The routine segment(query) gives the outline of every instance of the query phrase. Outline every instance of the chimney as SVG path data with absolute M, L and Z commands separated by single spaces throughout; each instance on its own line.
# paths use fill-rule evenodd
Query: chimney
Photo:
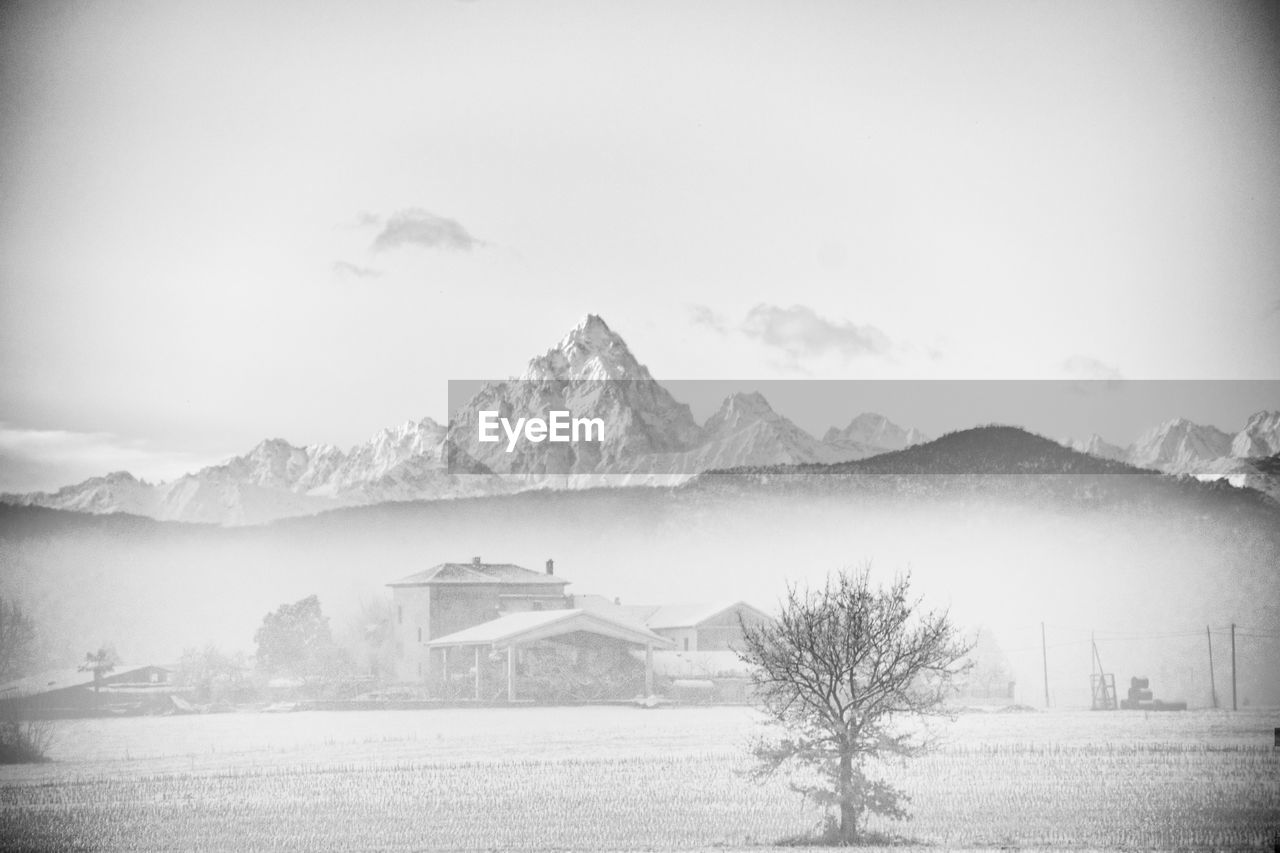
M 547 575 L 554 575 L 554 560 L 549 558 L 546 562 L 545 570 Z
M 472 561 L 474 566 L 480 566 L 482 562 L 480 556 L 475 556 Z

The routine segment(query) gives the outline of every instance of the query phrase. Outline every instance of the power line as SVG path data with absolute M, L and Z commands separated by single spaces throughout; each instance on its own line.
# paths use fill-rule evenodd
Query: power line
M 1095 639 L 1099 645 L 1132 642 L 1175 639 L 1190 639 L 1204 636 L 1204 632 L 1197 630 L 1156 633 L 1117 632 L 1115 636 L 1100 636 Z M 1005 654 L 1028 653 L 1044 649 L 1056 649 L 1081 646 L 1095 641 L 1086 638 L 1062 640 L 1052 643 L 1038 644 L 1002 649 Z M 1252 639 L 1275 640 L 1280 642 L 1280 634 L 1269 634 L 1243 631 L 1238 628 L 1235 633 L 1237 638 L 1244 637 Z M 1229 637 L 1231 633 L 1229 628 L 1209 633 Z M 1054 627 L 1046 624 L 1047 628 Z

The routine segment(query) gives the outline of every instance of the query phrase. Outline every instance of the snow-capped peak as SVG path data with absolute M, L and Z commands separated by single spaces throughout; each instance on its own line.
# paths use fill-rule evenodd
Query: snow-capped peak
M 407 420 L 401 425 L 380 430 L 364 443 L 354 447 L 326 477 L 330 489 L 343 490 L 359 483 L 371 481 L 386 474 L 398 465 L 413 457 L 427 456 L 438 462 L 441 446 L 448 430 L 429 417 L 425 417 L 419 421 Z
M 557 380 L 579 381 L 586 380 L 653 380 L 648 370 L 636 360 L 621 337 L 611 330 L 602 318 L 594 314 L 588 314 L 553 347 L 543 355 L 531 361 L 521 379 L 534 381 Z
M 1280 411 L 1261 411 L 1250 416 L 1244 428 L 1234 436 L 1231 447 L 1231 456 L 1239 458 L 1254 458 L 1270 456 L 1280 452 Z
M 566 336 L 565 340 L 576 337 L 597 340 L 604 340 L 616 337 L 603 318 L 596 314 L 588 313 L 579 322 Z
M 737 412 L 748 413 L 761 416 L 768 416 L 776 414 L 771 406 L 763 395 L 758 392 L 736 392 L 727 397 L 722 403 L 721 412 Z
M 1212 426 L 1195 424 L 1185 418 L 1178 417 L 1169 420 L 1141 436 L 1129 450 L 1129 461 L 1138 466 L 1176 473 L 1193 471 L 1204 463 L 1228 455 L 1232 442 L 1231 436 Z
M 769 422 L 783 420 L 772 408 L 765 398 L 759 392 L 741 393 L 733 393 L 723 401 L 719 410 L 705 423 L 704 430 L 709 435 L 720 434 L 738 430 L 753 423 L 762 421 Z
M 857 416 L 843 429 L 830 428 L 822 440 L 828 443 L 852 443 L 887 450 L 898 450 L 929 441 L 929 437 L 915 428 L 902 428 L 884 416 L 876 413 L 862 413 Z

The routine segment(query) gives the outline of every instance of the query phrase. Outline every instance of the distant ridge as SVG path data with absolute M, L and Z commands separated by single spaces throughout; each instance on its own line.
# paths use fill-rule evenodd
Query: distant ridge
M 932 441 L 862 459 L 824 465 L 804 465 L 757 467 L 741 467 L 708 472 L 714 474 L 773 473 L 897 475 L 952 475 L 1077 474 L 1084 475 L 1153 473 L 1119 461 L 1103 459 L 1070 449 L 1054 441 L 1019 427 L 1003 425 L 986 425 L 948 433 Z
M 760 394 L 732 394 L 705 426 L 696 423 L 687 405 L 676 401 L 633 354 L 621 336 L 598 315 L 588 314 L 546 352 L 530 360 L 520 378 L 488 384 L 444 426 L 427 417 L 384 429 L 347 451 L 325 444 L 298 447 L 281 438 L 267 439 L 245 454 L 166 483 L 146 483 L 123 471 L 50 492 L 0 496 L 1 502 L 94 513 L 129 513 L 158 519 L 227 525 L 252 525 L 350 507 L 392 502 L 451 499 L 502 494 L 533 488 L 584 488 L 600 485 L 605 475 L 612 485 L 677 483 L 705 470 L 738 465 L 843 461 L 898 449 L 915 430 L 901 428 L 879 415 L 863 414 L 830 441 L 819 441 L 773 410 Z M 509 455 L 498 446 L 476 442 L 475 413 L 482 408 L 542 417 L 549 405 L 578 414 L 602 415 L 619 428 L 603 448 L 578 451 L 563 445 L 537 444 Z
M 348 507 L 403 501 L 443 500 L 513 493 L 527 489 L 641 485 L 673 486 L 703 472 L 758 471 L 775 466 L 834 474 L 911 473 L 1121 473 L 1127 468 L 1095 468 L 1090 460 L 1103 460 L 1259 489 L 1280 500 L 1280 476 L 1257 461 L 1280 451 L 1280 412 L 1258 412 L 1235 436 L 1176 417 L 1152 429 L 1125 450 L 1096 436 L 1068 444 L 1086 455 L 1062 455 L 1066 448 L 1012 427 L 959 431 L 932 442 L 915 427 L 898 425 L 878 413 L 862 412 L 843 428 L 831 427 L 820 440 L 772 408 L 760 393 L 732 393 L 706 423 L 700 425 L 634 355 L 622 337 L 597 314 L 588 314 L 553 346 L 529 361 L 520 378 L 487 384 L 443 426 L 428 417 L 384 429 L 346 451 L 325 443 L 298 447 L 281 438 L 267 439 L 243 455 L 165 483 L 149 483 L 119 471 L 51 492 L 0 495 L 0 502 L 94 513 L 129 513 L 158 519 L 225 525 L 253 525 Z M 513 453 L 477 439 L 477 411 L 495 409 L 517 416 L 543 416 L 549 407 L 607 419 L 613 431 L 601 445 L 526 444 Z
M 1067 441 L 1068 446 L 1097 457 L 1123 461 L 1140 468 L 1178 475 L 1190 475 L 1206 481 L 1222 481 L 1235 486 L 1255 489 L 1280 500 L 1280 479 L 1273 465 L 1265 464 L 1265 460 L 1280 454 L 1280 411 L 1264 411 L 1250 415 L 1242 430 L 1233 436 L 1212 426 L 1197 424 L 1184 418 L 1172 418 L 1142 434 L 1133 444 L 1123 448 L 1107 443 L 1095 434 L 1087 441 Z

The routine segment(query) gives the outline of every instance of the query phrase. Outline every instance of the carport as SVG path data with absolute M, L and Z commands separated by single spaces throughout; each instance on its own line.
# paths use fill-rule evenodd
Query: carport
M 516 701 L 516 654 L 518 648 L 540 641 L 579 633 L 595 635 L 645 648 L 645 691 L 647 696 L 653 693 L 653 652 L 655 648 L 669 648 L 674 644 L 639 624 L 584 610 L 566 609 L 512 613 L 433 640 L 428 645 L 430 649 L 441 649 L 442 670 L 447 673 L 450 650 L 462 651 L 471 647 L 475 665 L 475 700 L 481 700 L 481 650 L 506 651 L 506 685 L 508 701 Z

